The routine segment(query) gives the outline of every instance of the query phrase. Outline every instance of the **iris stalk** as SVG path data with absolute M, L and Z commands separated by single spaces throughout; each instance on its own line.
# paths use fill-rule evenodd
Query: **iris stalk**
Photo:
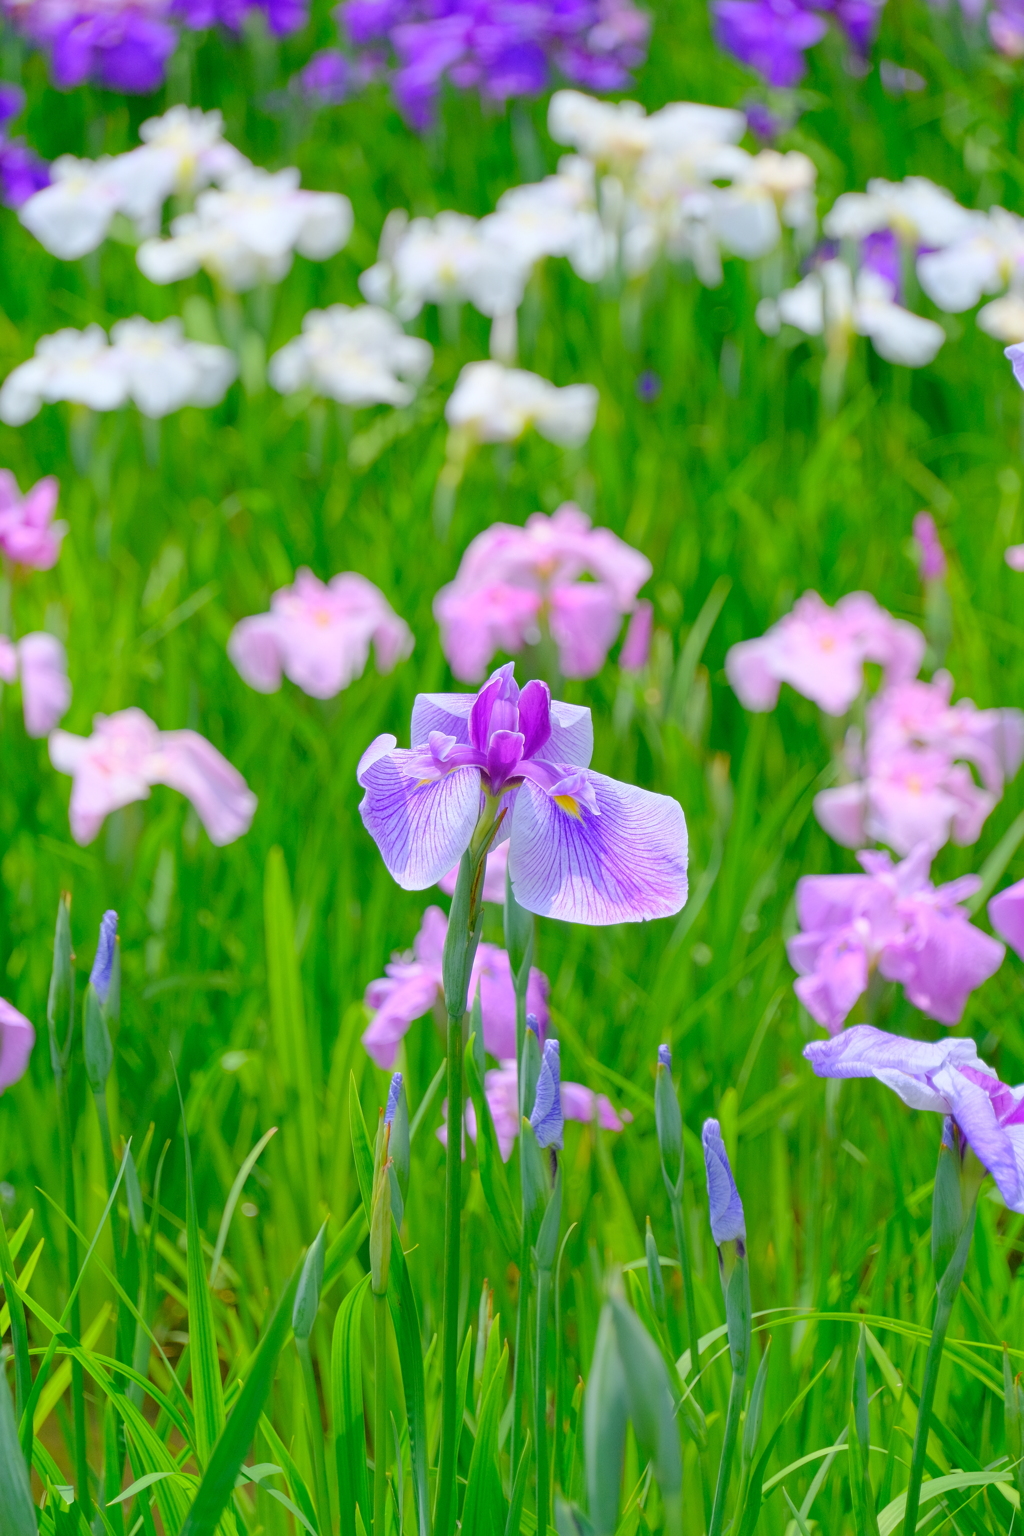
M 509 956 L 516 1001 L 516 1037 L 518 1108 L 520 1122 L 529 1114 L 527 1056 L 527 991 L 536 938 L 535 917 L 518 905 L 512 891 L 511 880 L 506 871 L 506 886 L 504 916 L 505 944 Z M 520 1253 L 513 1369 L 513 1413 L 510 1442 L 511 1465 L 517 1466 L 522 1440 L 528 1382 L 526 1370 L 530 1291 L 530 1254 L 526 1231 L 525 1196 L 520 1207 L 523 1235 Z
M 482 923 L 482 889 L 485 859 L 501 820 L 498 800 L 485 793 L 485 803 L 468 850 L 462 858 L 451 908 L 443 958 L 443 971 L 447 1027 L 448 1142 L 446 1160 L 446 1194 L 444 1244 L 444 1275 L 441 1373 L 442 1379 L 441 1431 L 434 1526 L 439 1536 L 449 1536 L 456 1513 L 456 1459 L 459 1423 L 458 1384 L 458 1327 L 460 1268 L 462 1140 L 464 1113 L 464 1033 L 469 981 Z

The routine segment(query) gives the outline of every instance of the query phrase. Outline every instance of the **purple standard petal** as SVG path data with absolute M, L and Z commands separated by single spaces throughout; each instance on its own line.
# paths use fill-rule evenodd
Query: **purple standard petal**
M 366 792 L 359 808 L 364 825 L 376 843 L 391 875 L 404 890 L 420 890 L 436 883 L 458 861 L 468 845 L 479 814 L 481 793 L 479 769 L 472 767 L 455 768 L 443 777 L 426 783 L 407 771 L 414 753 L 396 748 L 394 736 L 382 735 L 371 744 L 358 764 L 357 779 Z
M 90 976 L 90 982 L 102 1003 L 106 1004 L 109 992 L 118 925 L 118 914 L 113 910 L 108 910 L 102 916 L 96 955 Z
M 0 997 L 0 1093 L 10 1087 L 25 1074 L 35 1039 L 35 1031 L 33 1025 L 7 1001 Z
M 745 1242 L 746 1237 L 744 1211 L 717 1119 L 710 1118 L 704 1122 L 702 1136 L 707 1178 L 710 1220 L 714 1241 L 718 1246 L 727 1241 Z
M 395 1072 L 392 1076 L 390 1084 L 384 1118 L 385 1125 L 391 1125 L 397 1110 L 403 1080 L 401 1072 Z
M 946 1114 L 953 1113 L 953 1107 L 941 1084 L 934 1082 L 935 1075 L 950 1062 L 972 1064 L 978 1063 L 974 1041 L 967 1039 L 949 1039 L 933 1043 L 892 1035 L 865 1024 L 858 1024 L 827 1040 L 812 1042 L 805 1047 L 804 1054 L 818 1076 L 840 1078 L 875 1077 L 898 1094 L 909 1107 Z
M 560 1093 L 560 1049 L 558 1040 L 548 1040 L 544 1046 L 542 1061 L 536 1089 L 535 1103 L 530 1122 L 541 1148 L 554 1147 L 560 1150 L 563 1146 L 563 1132 L 564 1124 Z
M 579 776 L 585 781 L 589 806 L 579 794 L 558 794 L 557 783 L 551 794 L 528 779 L 517 793 L 511 820 L 509 870 L 513 891 L 519 904 L 535 914 L 598 925 L 668 916 L 680 911 L 687 898 L 687 829 L 681 806 L 673 800 L 589 771 Z

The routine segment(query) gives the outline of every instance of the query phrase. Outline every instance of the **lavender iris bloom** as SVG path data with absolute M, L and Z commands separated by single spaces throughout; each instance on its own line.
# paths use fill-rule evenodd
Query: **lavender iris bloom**
M 102 916 L 97 950 L 90 977 L 90 981 L 102 1004 L 106 1004 L 109 994 L 118 923 L 118 914 L 112 910 L 108 910 Z
M 24 94 L 19 87 L 0 82 L 0 198 L 8 207 L 19 208 L 33 194 L 49 184 L 50 179 L 47 164 L 22 142 L 7 139 L 6 125 L 22 111 L 24 104 Z
M 478 694 L 420 694 L 413 707 L 410 749 L 398 749 L 394 735 L 380 735 L 363 754 L 356 775 L 365 792 L 359 811 L 392 876 L 404 890 L 426 889 L 445 875 L 469 847 L 474 835 L 509 841 L 509 876 L 517 903 L 535 914 L 598 925 L 672 915 L 681 909 L 687 897 L 687 831 L 682 809 L 676 801 L 617 781 L 588 769 L 594 740 L 589 709 L 552 700 L 546 683 L 531 681 L 520 691 L 510 662 L 495 672 Z
M 390 1126 L 394 1119 L 397 1109 L 402 1087 L 403 1076 L 401 1072 L 395 1072 L 391 1078 L 384 1118 L 384 1124 Z
M 711 1118 L 704 1122 L 702 1137 L 706 1168 L 711 1227 L 714 1240 L 717 1246 L 730 1241 L 746 1242 L 744 1210 L 734 1178 L 718 1120 Z
M 952 1117 L 972 1151 L 993 1176 L 1008 1207 L 1024 1213 L 1024 1086 L 1007 1087 L 977 1054 L 974 1040 L 959 1038 L 932 1043 L 891 1035 L 868 1025 L 857 1025 L 826 1041 L 810 1043 L 803 1053 L 820 1077 L 851 1078 L 872 1076 L 893 1090 L 908 1106 Z
M 564 1121 L 560 1091 L 560 1048 L 558 1040 L 548 1040 L 544 1047 L 542 1062 L 537 1084 L 534 1108 L 530 1118 L 530 1124 L 536 1135 L 539 1146 L 543 1148 L 554 1147 L 562 1150 Z

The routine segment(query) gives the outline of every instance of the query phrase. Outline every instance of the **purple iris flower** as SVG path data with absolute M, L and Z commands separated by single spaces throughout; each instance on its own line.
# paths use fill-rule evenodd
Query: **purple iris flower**
M 973 1152 L 994 1178 L 1009 1208 L 1024 1213 L 1024 1085 L 1013 1088 L 1004 1085 L 990 1067 L 978 1057 L 974 1040 L 959 1038 L 930 1043 L 889 1034 L 868 1025 L 857 1025 L 829 1040 L 807 1044 L 804 1053 L 818 1076 L 839 1078 L 874 1077 L 891 1089 L 911 1108 L 933 1111 L 953 1119 Z
M 305 0 L 174 0 L 174 12 L 188 30 L 203 31 L 218 25 L 232 32 L 240 32 L 249 11 L 263 10 L 270 33 L 277 37 L 288 35 L 302 28 L 308 19 L 308 5 Z
M 312 57 L 307 65 L 293 78 L 292 86 L 301 95 L 321 106 L 337 105 L 347 99 L 354 91 L 354 70 L 351 62 L 341 51 L 332 49 L 319 52 Z
M 516 901 L 531 913 L 598 925 L 668 916 L 680 911 L 687 897 L 687 831 L 682 809 L 674 799 L 619 782 L 589 769 L 594 733 L 589 709 L 552 700 L 546 683 L 534 680 L 520 690 L 511 662 L 494 672 L 478 694 L 420 694 L 413 705 L 410 749 L 398 749 L 394 735 L 380 735 L 366 750 L 357 768 L 357 780 L 366 792 L 359 810 L 393 877 L 404 890 L 426 889 L 448 872 L 477 837 L 477 847 L 509 838 L 509 874 Z
M 988 914 L 993 927 L 1020 957 L 1024 960 L 1024 878 L 998 893 L 988 904 Z
M 548 1040 L 545 1045 L 537 1083 L 534 1108 L 530 1118 L 530 1124 L 536 1135 L 539 1146 L 543 1148 L 554 1147 L 562 1150 L 564 1122 L 560 1091 L 560 1048 L 558 1040 Z
M 9 207 L 18 208 L 33 194 L 50 183 L 48 165 L 20 140 L 12 141 L 6 137 L 6 125 L 22 111 L 25 99 L 20 87 L 7 83 L 0 83 L 0 198 Z
M 166 64 L 177 45 L 177 32 L 165 17 L 165 7 L 145 4 L 127 5 L 114 11 L 86 2 L 67 9 L 46 36 L 36 38 L 49 47 L 51 70 L 54 82 L 61 89 L 70 89 L 89 80 L 104 88 L 125 93 L 150 94 L 163 83 Z
M 391 1078 L 384 1118 L 384 1124 L 390 1126 L 394 1119 L 397 1109 L 402 1087 L 403 1078 L 401 1072 L 395 1072 Z
M 827 31 L 827 23 L 795 0 L 716 0 L 712 7 L 717 38 L 721 47 L 764 78 L 769 85 L 778 88 L 792 87 L 802 79 L 806 71 L 805 50 L 818 43 Z
M 101 1003 L 106 1004 L 109 994 L 118 923 L 118 914 L 110 909 L 102 915 L 97 950 L 90 977 L 90 983 L 96 991 Z
M 702 1138 L 706 1169 L 711 1229 L 717 1247 L 728 1241 L 746 1242 L 746 1235 L 743 1205 L 734 1178 L 718 1120 L 710 1117 L 703 1125 Z

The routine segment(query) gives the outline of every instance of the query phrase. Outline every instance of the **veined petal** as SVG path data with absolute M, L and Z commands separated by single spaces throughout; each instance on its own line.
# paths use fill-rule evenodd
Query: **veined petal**
M 425 744 L 431 732 L 438 731 L 454 737 L 460 744 L 469 744 L 469 721 L 476 694 L 417 694 L 413 707 L 411 725 L 411 745 L 415 747 Z
M 551 704 L 551 736 L 542 748 L 534 754 L 538 759 L 568 764 L 583 768 L 589 768 L 593 753 L 593 726 L 590 708 L 553 700 Z
M 365 827 L 375 841 L 390 872 L 402 889 L 419 890 L 435 884 L 459 859 L 468 846 L 480 809 L 480 770 L 472 765 L 455 769 L 441 778 L 424 784 L 403 770 L 415 753 L 382 745 L 393 738 L 378 738 L 362 757 L 356 777 L 366 792 L 359 808 Z
M 514 894 L 520 905 L 537 914 L 596 925 L 673 915 L 684 905 L 687 894 L 687 831 L 682 809 L 675 800 L 587 771 L 598 810 L 597 816 L 576 802 L 566 806 L 556 803 L 546 791 L 527 779 L 518 791 L 511 819 L 509 870 Z

